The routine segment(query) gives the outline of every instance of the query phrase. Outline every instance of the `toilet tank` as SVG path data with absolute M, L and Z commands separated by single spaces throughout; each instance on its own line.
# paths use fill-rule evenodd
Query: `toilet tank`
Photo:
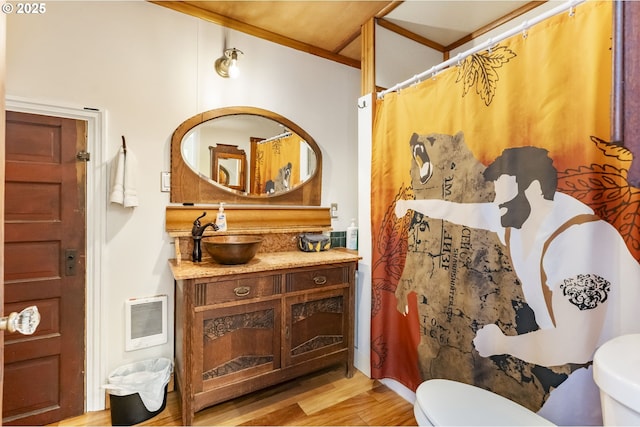
M 596 351 L 593 361 L 594 380 L 600 390 L 603 418 L 603 424 L 608 426 L 623 425 L 640 425 L 640 334 L 630 334 L 617 337 L 605 343 Z

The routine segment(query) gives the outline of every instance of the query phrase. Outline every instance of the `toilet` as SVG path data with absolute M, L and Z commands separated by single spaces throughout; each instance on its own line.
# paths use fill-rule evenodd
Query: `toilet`
M 416 392 L 416 400 L 414 406 L 414 415 L 419 426 L 555 426 L 551 422 L 522 406 L 497 394 L 472 385 L 444 379 L 433 379 L 420 384 Z
M 640 334 L 630 334 L 617 337 L 605 343 L 596 351 L 593 361 L 593 370 L 594 380 L 600 390 L 600 394 L 604 425 L 640 425 Z

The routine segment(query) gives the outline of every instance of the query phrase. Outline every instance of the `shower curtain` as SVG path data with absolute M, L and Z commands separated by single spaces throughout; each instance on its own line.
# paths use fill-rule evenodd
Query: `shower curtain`
M 258 143 L 256 147 L 256 162 L 255 175 L 253 181 L 254 185 L 252 189 L 252 193 L 257 194 L 274 194 L 286 191 L 300 183 L 300 137 L 296 135 L 291 135 L 286 137 L 280 138 L 264 143 Z
M 625 181 L 632 157 L 619 141 L 610 141 L 610 95 L 612 80 L 612 2 L 588 2 L 546 20 L 419 83 L 388 95 L 377 102 L 372 145 L 372 296 L 371 369 L 373 378 L 392 378 L 414 390 L 424 380 L 443 377 L 479 386 L 511 399 L 560 425 L 586 425 L 602 423 L 598 391 L 592 379 L 592 355 L 598 345 L 621 333 L 639 332 L 633 313 L 640 299 L 639 191 Z

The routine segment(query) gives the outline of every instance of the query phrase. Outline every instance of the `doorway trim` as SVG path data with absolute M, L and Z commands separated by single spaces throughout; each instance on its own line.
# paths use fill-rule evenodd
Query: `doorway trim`
M 6 110 L 27 113 L 60 117 L 87 121 L 87 149 L 92 159 L 87 163 L 86 208 L 86 295 L 85 380 L 85 412 L 101 410 L 105 408 L 105 395 L 102 386 L 107 375 L 105 371 L 106 362 L 105 357 L 106 344 L 104 340 L 103 326 L 107 325 L 106 314 L 108 310 L 103 306 L 103 251 L 106 233 L 106 190 L 107 186 L 106 145 L 106 112 L 98 108 L 66 106 L 6 95 Z

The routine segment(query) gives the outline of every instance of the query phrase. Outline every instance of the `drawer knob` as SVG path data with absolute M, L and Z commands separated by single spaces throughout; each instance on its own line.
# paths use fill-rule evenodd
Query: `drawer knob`
M 242 287 L 238 287 L 234 288 L 234 292 L 236 296 L 241 297 L 243 297 L 249 295 L 251 289 L 247 286 L 240 286 Z
M 323 285 L 327 283 L 327 277 L 325 276 L 315 276 L 313 279 L 315 285 Z

